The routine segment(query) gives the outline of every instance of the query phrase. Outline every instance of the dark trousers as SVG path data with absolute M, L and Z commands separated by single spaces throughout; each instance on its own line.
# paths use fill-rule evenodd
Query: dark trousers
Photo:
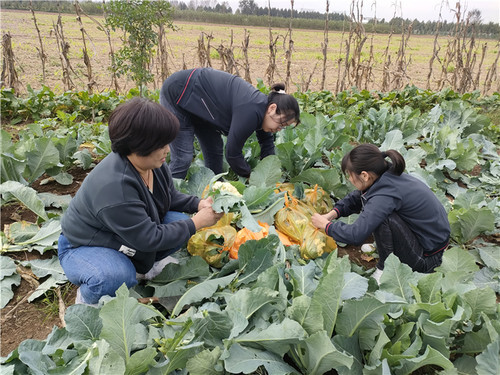
M 407 224 L 403 221 L 399 215 L 393 212 L 374 232 L 374 236 L 379 257 L 377 268 L 383 270 L 386 258 L 392 253 L 398 257 L 402 263 L 404 263 L 411 267 L 413 271 L 424 273 L 431 273 L 435 268 L 441 264 L 443 252 L 442 250 L 436 254 L 429 256 L 424 256 L 424 251 L 414 234 Z

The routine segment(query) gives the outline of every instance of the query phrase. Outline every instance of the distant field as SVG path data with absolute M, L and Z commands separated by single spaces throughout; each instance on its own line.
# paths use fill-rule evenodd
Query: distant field
M 190 68 L 199 66 L 198 51 L 198 39 L 202 33 L 213 35 L 211 56 L 213 68 L 221 68 L 221 62 L 215 49 L 222 43 L 228 48 L 232 42 L 237 63 L 243 64 L 242 42 L 245 28 L 240 26 L 185 23 L 176 22 L 178 32 L 168 31 L 168 45 L 170 52 L 169 68 L 171 72 L 182 69 L 183 65 Z M 0 14 L 2 35 L 9 32 L 11 36 L 16 68 L 24 91 L 28 85 L 34 88 L 40 88 L 42 84 L 42 66 L 38 53 L 39 43 L 31 12 L 3 10 Z M 323 64 L 322 45 L 324 38 L 323 31 L 311 31 L 295 29 L 292 34 L 294 45 L 291 70 L 292 84 L 290 92 L 305 87 L 306 82 L 310 82 L 309 89 L 317 91 L 320 87 Z M 109 47 L 105 33 L 97 28 L 96 23 L 87 18 L 83 18 L 84 29 L 91 38 L 87 44 L 97 91 L 103 91 L 111 88 Z M 406 59 L 409 63 L 403 82 L 425 88 L 429 69 L 429 62 L 433 52 L 434 36 L 413 36 L 409 37 Z M 48 59 L 46 65 L 47 73 L 45 84 L 56 91 L 63 91 L 61 60 L 52 28 L 59 15 L 50 13 L 35 13 Z M 388 46 L 389 35 L 376 35 L 372 36 L 367 29 L 367 37 L 362 50 L 362 59 L 367 60 L 373 47 L 372 77 L 366 88 L 381 90 L 384 54 L 387 47 L 394 65 L 401 40 L 401 35 L 393 35 Z M 78 90 L 86 89 L 86 67 L 83 61 L 81 30 L 75 15 L 62 15 L 65 37 L 70 46 L 70 59 L 74 72 L 72 79 Z M 269 62 L 269 29 L 260 27 L 246 28 L 250 32 L 249 55 L 252 83 L 256 84 L 258 77 L 266 81 L 265 73 Z M 345 41 L 349 33 L 329 32 L 326 90 L 335 91 L 339 73 L 339 61 L 343 68 L 345 52 Z M 479 64 L 482 44 L 487 43 L 487 48 L 480 75 L 480 82 L 484 81 L 487 71 L 494 63 L 498 53 L 498 43 L 490 40 L 477 43 L 476 58 Z M 286 72 L 285 47 L 283 42 L 287 29 L 273 29 L 274 38 L 278 37 L 279 42 L 275 82 L 284 81 Z M 436 59 L 433 68 L 433 76 L 430 89 L 436 89 L 441 70 Z M 122 92 L 134 87 L 134 82 L 122 77 L 120 83 Z M 442 36 L 438 41 L 442 60 L 449 40 Z M 119 32 L 112 35 L 114 50 L 119 49 L 121 42 Z M 157 80 L 150 88 L 159 87 L 163 79 L 157 74 Z M 498 75 L 490 92 L 498 89 Z M 103 24 L 103 17 L 95 17 Z M 497 75 L 500 70 L 497 66 Z

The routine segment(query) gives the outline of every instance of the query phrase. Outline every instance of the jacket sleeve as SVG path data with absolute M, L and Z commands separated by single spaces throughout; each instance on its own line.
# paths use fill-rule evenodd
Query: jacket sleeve
M 260 158 L 262 159 L 270 155 L 274 155 L 275 153 L 274 138 L 273 134 L 265 132 L 261 129 L 260 129 L 256 131 L 257 138 L 259 142 L 261 150 L 260 154 Z
M 226 145 L 226 159 L 232 169 L 239 175 L 245 177 L 249 177 L 252 169 L 245 159 L 242 153 L 243 148 L 247 139 L 252 135 L 256 128 L 258 121 L 257 115 L 253 112 L 245 111 L 236 111 L 233 115 L 231 124 L 227 138 Z
M 357 245 L 362 244 L 374 231 L 396 208 L 396 203 L 393 197 L 385 195 L 377 195 L 368 200 L 362 210 L 355 222 L 352 224 L 347 224 L 341 221 L 331 222 L 326 229 L 327 234 L 332 237 L 337 241 L 348 244 Z M 349 215 L 341 215 L 345 216 Z
M 119 239 L 119 242 L 131 248 L 143 252 L 154 252 L 174 248 L 183 245 L 196 231 L 194 223 L 191 219 L 177 221 L 167 224 L 156 224 L 147 214 L 144 202 L 138 199 L 129 199 L 128 201 L 121 204 L 106 207 L 99 212 L 97 216 L 98 220 L 111 232 Z
M 360 213 L 362 208 L 361 193 L 358 189 L 350 193 L 336 203 L 334 208 L 338 213 L 340 217 L 346 217 L 356 213 Z

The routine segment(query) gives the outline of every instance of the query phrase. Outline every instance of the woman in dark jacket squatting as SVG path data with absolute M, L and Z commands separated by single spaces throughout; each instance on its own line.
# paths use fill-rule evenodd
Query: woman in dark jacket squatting
M 337 241 L 356 245 L 360 244 L 373 233 L 379 258 L 377 269 L 372 275 L 379 283 L 386 258 L 392 253 L 415 271 L 428 273 L 441 264 L 443 252 L 449 244 L 450 227 L 446 211 L 441 203 L 427 185 L 416 178 L 404 173 L 405 163 L 403 156 L 395 150 L 381 151 L 373 144 L 363 144 L 356 147 L 344 156 L 341 166 L 343 171 L 357 190 L 352 192 L 336 203 L 332 211 L 323 215 L 315 214 L 312 218 L 313 225 L 323 230 Z M 332 220 L 350 215 L 359 212 L 359 216 L 352 225 Z
M 227 136 L 225 153 L 227 162 L 234 172 L 246 178 L 250 175 L 251 169 L 241 153 L 246 140 L 255 132 L 261 149 L 261 158 L 274 154 L 274 133 L 288 126 L 299 123 L 300 112 L 298 104 L 294 97 L 285 93 L 283 84 L 274 85 L 269 95 L 265 95 L 240 77 L 210 68 L 199 68 L 176 72 L 166 79 L 160 92 L 160 103 L 176 115 L 180 123 L 180 133 L 171 144 L 171 157 L 169 165 L 174 178 L 185 178 L 193 159 L 194 147 L 194 135 L 198 139 L 206 166 L 216 174 L 223 172 L 223 141 L 221 135 Z
M 109 120 L 109 135 L 113 152 L 104 158 L 89 174 L 72 200 L 62 219 L 62 232 L 58 244 L 58 254 L 62 268 L 70 281 L 78 286 L 76 303 L 96 304 L 103 295 L 113 295 L 124 282 L 129 288 L 137 284 L 137 279 L 150 279 L 160 273 L 166 263 L 174 260 L 170 255 L 181 247 L 198 229 L 215 224 L 221 215 L 212 210 L 211 199 L 201 200 L 197 197 L 180 193 L 174 187 L 170 171 L 165 161 L 171 143 L 179 132 L 179 123 L 175 116 L 159 104 L 143 98 L 135 98 L 118 106 L 112 113 Z M 197 213 L 191 217 L 182 212 Z

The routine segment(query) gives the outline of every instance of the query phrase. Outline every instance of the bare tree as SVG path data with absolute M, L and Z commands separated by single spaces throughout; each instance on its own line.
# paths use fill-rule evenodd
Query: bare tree
M 83 48 L 82 50 L 84 63 L 87 69 L 87 75 L 86 73 L 87 81 L 87 86 L 88 92 L 92 94 L 94 85 L 96 85 L 96 81 L 93 78 L 92 68 L 90 59 L 87 50 L 86 35 L 90 38 L 84 28 L 81 18 L 82 11 L 80 6 L 77 0 L 75 0 L 74 5 L 77 16 L 77 20 L 80 26 L 80 30 L 82 35 Z
M 439 33 L 442 22 L 442 10 L 447 0 L 443 0 L 440 5 L 438 21 L 436 25 L 436 29 L 434 37 L 433 48 L 433 53 L 431 58 L 429 62 L 429 71 L 427 77 L 427 89 L 431 89 L 431 79 L 433 70 L 433 66 L 434 60 L 438 59 L 439 64 L 441 61 L 439 57 L 440 46 L 438 41 Z
M 324 91 L 326 76 L 327 54 L 328 48 L 328 29 L 329 23 L 328 25 L 329 17 L 329 0 L 326 0 L 325 24 L 324 31 L 324 40 L 322 44 L 323 64 L 322 77 L 320 89 Z
M 279 37 L 274 38 L 272 33 L 271 20 L 271 14 L 270 10 L 271 10 L 270 0 L 268 0 L 268 19 L 269 27 L 268 25 L 269 35 L 269 63 L 266 72 L 267 82 L 269 86 L 273 84 L 274 78 L 274 74 L 276 70 L 276 64 L 277 44 Z
M 2 66 L 2 70 L 0 80 L 1 80 L 0 84 L 3 86 L 12 88 L 15 92 L 19 92 L 20 83 L 15 67 L 15 61 L 14 54 L 12 48 L 12 38 L 9 32 L 8 32 L 3 35 L 2 40 L 3 59 Z
M 47 60 L 48 56 L 45 52 L 41 36 L 40 29 L 39 29 L 37 21 L 33 7 L 32 0 L 30 0 L 30 9 L 32 14 L 33 20 L 37 33 L 40 46 L 40 49 L 37 48 L 38 54 L 40 58 L 42 65 L 42 74 L 43 82 L 45 85 L 46 77 L 46 69 L 45 64 Z
M 286 90 L 288 90 L 290 85 L 292 56 L 293 48 L 294 41 L 293 43 L 292 32 L 293 13 L 294 7 L 294 0 L 290 0 L 291 4 L 290 15 L 290 19 L 288 31 L 288 47 L 285 51 L 286 67 L 286 73 L 285 84 Z
M 53 27 L 54 33 L 56 37 L 56 41 L 62 68 L 63 74 L 63 83 L 66 90 L 71 90 L 75 88 L 70 72 L 74 72 L 70 62 L 69 55 L 70 44 L 65 40 L 64 34 L 61 14 L 59 12 L 58 16 L 57 23 L 53 23 Z
M 244 29 L 244 39 L 242 43 L 242 48 L 244 59 L 244 78 L 247 82 L 252 83 L 252 82 L 250 74 L 250 65 L 249 61 L 248 52 L 250 37 L 250 32 L 246 29 Z

